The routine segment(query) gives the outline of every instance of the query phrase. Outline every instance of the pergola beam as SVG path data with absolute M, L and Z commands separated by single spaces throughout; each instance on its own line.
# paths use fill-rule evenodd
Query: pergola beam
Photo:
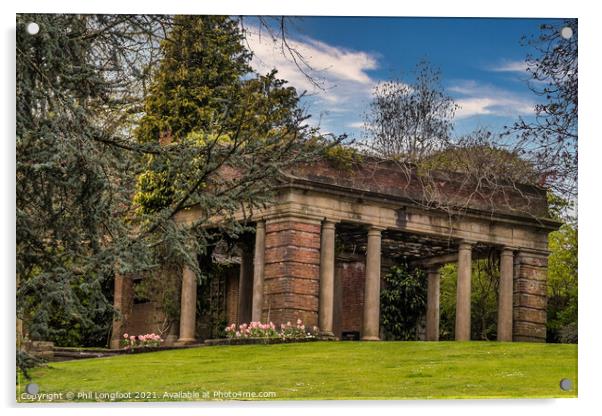
M 427 268 L 456 262 L 458 258 L 458 253 L 452 253 L 438 256 L 430 257 L 423 259 L 417 260 L 411 263 L 412 266 L 418 266 Z

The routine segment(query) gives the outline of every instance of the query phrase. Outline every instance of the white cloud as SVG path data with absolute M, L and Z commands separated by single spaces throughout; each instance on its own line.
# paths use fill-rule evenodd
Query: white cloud
M 530 96 L 526 96 L 490 85 L 478 83 L 474 81 L 466 81 L 455 84 L 448 88 L 449 91 L 460 95 L 454 99 L 460 108 L 456 112 L 456 119 L 462 119 L 474 116 L 485 115 L 490 115 L 510 117 L 514 117 L 520 115 L 530 115 L 534 113 L 534 109 L 535 103 Z
M 362 51 L 356 51 L 331 45 L 324 42 L 307 37 L 303 37 L 296 39 L 291 38 L 287 39 L 288 44 L 301 55 L 303 62 L 282 47 L 279 41 L 274 41 L 265 31 L 261 35 L 257 28 L 247 27 L 247 43 L 253 54 L 252 66 L 260 73 L 266 73 L 276 68 L 280 78 L 285 79 L 300 92 L 306 91 L 315 98 L 314 103 L 320 102 L 331 106 L 335 104 L 349 106 L 351 100 L 361 100 L 369 97 L 376 82 L 370 76 L 367 71 L 378 68 L 378 63 L 375 55 Z M 338 108 L 332 107 L 329 111 L 345 111 Z M 312 79 L 321 86 L 316 86 Z
M 517 60 L 519 61 L 511 60 L 505 60 L 500 63 L 489 67 L 488 70 L 495 72 L 507 72 L 526 73 L 528 66 L 527 62 L 523 60 Z
M 352 128 L 356 129 L 360 129 L 364 127 L 364 122 L 360 121 L 354 121 L 356 122 L 351 122 L 346 124 L 346 126 Z

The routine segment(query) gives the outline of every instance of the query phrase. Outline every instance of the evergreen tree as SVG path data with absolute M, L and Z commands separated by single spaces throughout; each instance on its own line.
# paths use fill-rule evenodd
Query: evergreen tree
M 162 44 L 163 57 L 145 102 L 145 113 L 135 134 L 141 143 L 158 142 L 165 146 L 167 157 L 153 155 L 148 158 L 148 169 L 138 178 L 138 192 L 135 198 L 143 214 L 159 212 L 183 199 L 192 204 L 198 190 L 205 189 L 206 180 L 218 179 L 212 173 L 224 164 L 237 167 L 238 175 L 244 176 L 246 161 L 252 154 L 255 164 L 263 165 L 268 171 L 251 173 L 269 177 L 276 173 L 276 166 L 296 156 L 291 149 L 301 143 L 299 139 L 309 131 L 303 124 L 305 118 L 297 106 L 299 99 L 294 88 L 285 86 L 286 82 L 276 78 L 276 71 L 262 76 L 253 72 L 249 64 L 252 55 L 243 45 L 244 36 L 237 21 L 223 16 L 177 16 L 172 31 Z M 204 179 L 191 193 L 187 191 L 199 177 Z M 176 162 L 173 157 L 175 153 L 188 155 Z
M 128 210 L 134 183 L 128 172 L 137 164 L 136 152 L 146 152 L 126 137 L 129 124 L 128 110 L 135 105 L 151 55 L 142 52 L 143 47 L 156 38 L 157 29 L 170 19 L 147 16 L 21 15 L 17 17 L 16 138 L 16 231 L 17 315 L 25 324 L 25 333 L 29 338 L 52 340 L 60 344 L 104 345 L 111 322 L 111 284 L 115 265 L 119 258 L 144 259 L 136 252 L 144 246 L 132 244 L 124 213 Z M 41 30 L 35 35 L 27 33 L 25 27 L 28 22 L 36 22 Z
M 140 142 L 157 141 L 162 137 L 168 136 L 174 140 L 181 140 L 194 131 L 207 131 L 212 129 L 216 120 L 220 119 L 220 126 L 229 132 L 237 125 L 232 115 L 226 114 L 232 101 L 240 100 L 243 83 L 242 78 L 253 71 L 249 65 L 251 54 L 243 45 L 244 37 L 236 21 L 224 16 L 176 16 L 170 36 L 162 42 L 163 57 L 145 102 L 145 113 L 136 132 Z
M 26 334 L 31 338 L 54 340 L 64 344 L 101 345 L 106 340 L 114 311 L 111 306 L 112 280 L 116 270 L 122 273 L 158 271 L 161 267 L 180 267 L 186 263 L 201 276 L 196 259 L 214 236 L 215 228 L 208 228 L 209 219 L 219 214 L 224 219 L 218 231 L 235 236 L 247 227 L 234 219 L 234 213 L 244 206 L 246 212 L 269 202 L 279 171 L 301 160 L 312 159 L 323 152 L 324 139 L 304 123 L 306 117 L 297 106 L 299 96 L 273 73 L 260 76 L 249 71 L 250 54 L 242 45 L 242 35 L 235 21 L 224 17 L 115 16 L 93 15 L 21 15 L 17 16 L 17 126 L 16 133 L 17 257 L 17 317 L 23 320 Z M 157 204 L 155 209 L 145 210 L 145 197 L 153 201 L 155 186 L 148 195 L 144 194 L 144 181 L 164 175 L 170 196 Z M 194 204 L 201 214 L 198 222 L 185 226 L 174 221 L 177 214 Z M 25 31 L 26 22 L 38 22 L 41 32 L 32 36 Z M 150 89 L 146 89 L 151 75 L 156 75 Z M 158 140 L 167 133 L 171 140 Z

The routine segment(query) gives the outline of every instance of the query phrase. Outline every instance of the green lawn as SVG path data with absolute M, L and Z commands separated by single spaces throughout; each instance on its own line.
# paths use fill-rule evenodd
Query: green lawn
M 205 347 L 57 363 L 32 371 L 32 379 L 40 388 L 40 393 L 62 392 L 65 398 L 86 401 L 111 401 L 110 396 L 100 398 L 94 394 L 121 393 L 115 400 L 170 400 L 165 394 L 183 392 L 196 400 L 220 400 L 214 392 L 222 392 L 221 400 L 237 392 L 274 392 L 276 400 L 472 398 L 577 397 L 577 345 L 481 342 L 318 342 L 292 344 Z M 563 377 L 573 381 L 573 390 L 566 392 L 559 388 L 559 382 Z M 24 387 L 21 383 L 18 388 L 18 401 L 27 402 L 21 395 Z

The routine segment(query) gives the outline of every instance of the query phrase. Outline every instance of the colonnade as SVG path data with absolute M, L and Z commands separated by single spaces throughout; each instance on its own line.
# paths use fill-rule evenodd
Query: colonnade
M 246 318 L 250 310 L 250 321 L 261 321 L 263 310 L 266 226 L 265 221 L 258 221 L 255 234 L 254 255 L 252 260 L 242 255 L 239 288 L 239 313 Z M 369 226 L 367 232 L 367 240 L 362 335 L 362 340 L 379 340 L 381 263 L 381 244 L 383 227 Z M 326 219 L 322 221 L 320 238 L 319 297 L 318 319 L 320 334 L 325 337 L 333 337 L 335 249 L 336 221 Z M 471 270 L 474 242 L 460 241 L 458 245 L 457 262 L 457 282 L 455 336 L 458 341 L 470 341 L 471 325 Z M 497 332 L 499 341 L 512 341 L 513 309 L 513 249 L 502 246 L 500 253 L 500 276 Z M 184 266 L 182 283 L 180 327 L 180 343 L 195 342 L 196 312 L 196 279 L 193 272 Z M 436 341 L 439 337 L 440 268 L 442 264 L 433 263 L 428 266 L 427 274 L 426 341 Z M 252 301 L 242 294 L 247 293 L 252 287 Z M 252 263 L 252 273 L 248 272 Z

